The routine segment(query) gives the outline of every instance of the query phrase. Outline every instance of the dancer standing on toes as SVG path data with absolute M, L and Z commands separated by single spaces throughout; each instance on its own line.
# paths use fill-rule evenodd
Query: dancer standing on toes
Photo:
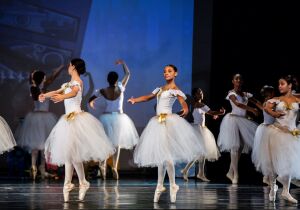
M 296 119 L 299 108 L 300 99 L 293 96 L 292 89 L 296 86 L 293 83 L 293 77 L 289 75 L 290 76 L 283 77 L 279 79 L 279 91 L 282 96 L 268 100 L 265 109 L 267 113 L 275 118 L 274 124 L 270 125 L 266 131 L 262 140 L 257 147 L 259 156 L 256 164 L 261 172 L 266 176 L 270 178 L 270 183 L 271 187 L 269 195 L 269 201 L 276 201 L 276 192 L 277 190 L 276 179 L 283 184 L 282 198 L 292 203 L 297 203 L 297 200 L 292 197 L 289 192 L 291 178 L 300 178 L 300 165 L 298 164 L 300 161 L 300 130 L 296 128 Z
M 118 170 L 118 165 L 120 153 L 121 148 L 127 149 L 131 149 L 137 144 L 139 137 L 136 129 L 131 119 L 123 112 L 123 108 L 124 92 L 130 76 L 130 72 L 127 66 L 124 61 L 120 60 L 116 61 L 117 65 L 122 65 L 124 70 L 125 75 L 121 82 L 118 82 L 118 74 L 112 70 L 107 76 L 107 80 L 110 86 L 104 89 L 100 89 L 97 96 L 92 96 L 90 100 L 90 106 L 94 109 L 94 99 L 100 96 L 103 96 L 106 102 L 106 108 L 103 115 L 100 116 L 100 120 L 104 127 L 106 133 L 109 138 L 117 149 L 116 153 L 113 156 L 113 175 L 115 179 L 119 179 Z M 107 178 L 106 177 L 106 160 L 99 164 L 103 179 Z
M 175 173 L 174 164 L 182 162 L 190 162 L 200 155 L 205 155 L 205 151 L 202 144 L 203 140 L 199 141 L 202 138 L 198 132 L 185 120 L 176 114 L 172 114 L 172 107 L 177 98 L 182 107 L 182 112 L 181 116 L 186 116 L 188 112 L 188 107 L 185 101 L 186 97 L 183 92 L 179 90 L 175 83 L 175 79 L 177 75 L 177 68 L 171 64 L 164 67 L 164 77 L 167 83 L 163 87 L 157 88 L 150 94 L 136 98 L 132 98 L 127 101 L 133 104 L 148 101 L 156 97 L 157 97 L 157 104 L 156 108 L 157 116 L 152 117 L 142 134 L 139 142 L 136 147 L 134 154 L 134 161 L 139 166 L 158 167 L 158 183 L 155 191 L 154 202 L 158 202 L 161 194 L 166 190 L 163 184 L 166 171 L 168 173 L 170 185 L 170 199 L 173 204 L 176 200 L 176 195 L 179 187 L 175 182 Z
M 66 114 L 61 117 L 51 132 L 45 144 L 45 151 L 46 161 L 58 165 L 65 165 L 65 179 L 63 191 L 65 203 L 69 201 L 69 193 L 75 187 L 72 183 L 73 170 L 75 169 L 77 173 L 79 181 L 79 201 L 83 200 L 90 184 L 86 180 L 83 166 L 83 162 L 92 160 L 97 161 L 101 161 L 105 160 L 115 152 L 113 146 L 108 139 L 101 123 L 94 117 L 90 114 L 81 110 L 81 105 L 83 86 L 80 75 L 85 73 L 85 62 L 81 59 L 77 58 L 70 61 L 68 72 L 71 77 L 71 81 L 62 85 L 61 89 L 43 94 L 39 96 L 39 101 L 45 101 L 45 99 L 49 98 L 56 103 L 64 101 L 65 109 Z
M 252 148 L 257 125 L 256 123 L 246 118 L 246 111 L 249 111 L 256 115 L 258 114 L 258 110 L 247 105 L 249 100 L 250 101 L 256 104 L 258 102 L 251 97 L 253 96 L 251 93 L 243 92 L 242 88 L 243 80 L 241 74 L 234 74 L 232 81 L 234 87 L 233 90 L 230 90 L 226 98 L 230 102 L 232 109 L 231 113 L 227 114 L 223 119 L 221 123 L 220 130 L 218 138 L 218 144 L 220 148 L 220 151 L 230 152 L 231 157 L 231 161 L 229 170 L 226 176 L 231 180 L 233 184 L 238 184 L 238 163 L 241 153 L 248 153 L 251 148 Z
M 3 154 L 4 152 L 12 150 L 16 145 L 16 143 L 13 135 L 9 126 L 5 120 L 0 116 L 0 154 Z
M 262 157 L 264 154 L 259 153 L 261 152 L 260 145 L 261 147 L 261 142 L 264 141 L 267 130 L 269 125 L 273 124 L 275 120 L 275 118 L 268 114 L 264 109 L 268 100 L 274 97 L 275 93 L 274 87 L 266 85 L 261 90 L 261 94 L 264 99 L 264 101 L 262 105 L 257 104 L 259 109 L 263 110 L 263 115 L 264 119 L 263 123 L 259 125 L 256 131 L 254 139 L 254 143 L 252 153 L 252 160 L 257 170 L 260 170 L 260 162 L 263 161 Z M 266 184 L 270 185 L 270 177 L 264 176 L 262 181 Z
M 225 109 L 223 108 L 218 111 L 212 111 L 208 106 L 203 103 L 203 96 L 204 98 L 203 91 L 199 88 L 194 88 L 192 91 L 192 95 L 194 100 L 193 109 L 193 116 L 194 120 L 193 125 L 194 128 L 199 131 L 203 139 L 199 139 L 205 141 L 201 143 L 205 146 L 206 152 L 206 156 L 200 156 L 186 165 L 184 169 L 181 172 L 185 181 L 188 181 L 188 174 L 189 170 L 195 163 L 197 160 L 199 163 L 199 170 L 197 176 L 197 178 L 203 181 L 207 182 L 211 181 L 206 178 L 204 169 L 205 165 L 205 160 L 214 161 L 218 159 L 220 155 L 216 143 L 215 139 L 213 135 L 209 129 L 205 125 L 205 113 L 214 116 L 222 115 L 225 113 Z
M 57 117 L 53 113 L 49 112 L 49 99 L 42 103 L 38 101 L 38 96 L 46 90 L 49 85 L 51 85 L 61 72 L 63 68 L 63 64 L 53 71 L 52 75 L 47 79 L 45 72 L 36 70 L 32 72 L 29 79 L 29 83 L 31 84 L 30 91 L 32 99 L 34 103 L 34 110 L 27 114 L 22 125 L 17 129 L 16 134 L 16 138 L 19 146 L 31 153 L 31 167 L 32 177 L 35 181 L 38 172 L 37 165 L 38 157 L 40 151 L 41 153 L 41 160 L 39 169 L 41 174 L 42 179 L 51 175 L 45 171 L 45 161 L 44 154 L 45 142 L 51 131 L 57 121 Z

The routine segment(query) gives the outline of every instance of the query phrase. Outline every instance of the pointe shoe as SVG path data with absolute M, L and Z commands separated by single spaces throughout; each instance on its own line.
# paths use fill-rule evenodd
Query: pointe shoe
M 119 179 L 119 175 L 117 169 L 118 168 L 112 168 L 113 175 L 114 179 L 118 180 Z
M 188 175 L 186 171 L 185 170 L 181 170 L 182 176 L 183 174 L 183 179 L 186 181 L 188 181 Z
M 275 202 L 276 198 L 276 194 L 278 189 L 278 186 L 275 184 L 272 186 L 271 187 L 269 195 L 269 201 L 271 202 Z
M 101 175 L 103 180 L 106 180 L 106 166 L 105 165 L 101 165 L 100 167 L 99 165 Z
M 226 175 L 226 177 L 232 181 L 233 179 L 233 173 L 230 169 Z
M 283 191 L 281 195 L 284 200 L 286 200 L 291 203 L 297 204 L 299 202 L 294 198 L 293 198 L 289 192 L 285 191 Z
M 75 187 L 75 185 L 71 183 L 66 183 L 68 184 L 64 184 L 63 191 L 64 198 L 64 202 L 68 202 L 69 200 L 69 194 Z
M 238 177 L 236 176 L 235 175 L 232 181 L 232 184 L 238 184 Z
M 175 203 L 176 201 L 176 196 L 179 189 L 179 186 L 175 184 L 172 186 L 170 186 L 170 197 L 171 203 Z
M 238 176 L 234 176 L 232 172 L 228 172 L 226 175 L 227 178 L 231 180 L 232 184 L 237 184 L 238 182 Z
M 203 175 L 199 175 L 198 173 L 197 178 L 203 181 L 204 182 L 210 182 L 210 180 L 205 177 L 207 176 Z
M 157 188 L 156 188 L 153 202 L 156 203 L 158 202 L 160 197 L 162 193 L 166 191 L 166 188 L 163 186 L 159 187 L 158 185 Z
M 79 191 L 79 201 L 83 201 L 85 197 L 86 193 L 90 186 L 90 183 L 86 181 L 84 184 L 80 184 Z
M 31 171 L 33 180 L 36 180 L 37 174 L 38 171 L 36 166 L 32 166 Z
M 263 183 L 269 185 L 270 185 L 269 180 L 267 176 L 264 176 L 263 179 Z

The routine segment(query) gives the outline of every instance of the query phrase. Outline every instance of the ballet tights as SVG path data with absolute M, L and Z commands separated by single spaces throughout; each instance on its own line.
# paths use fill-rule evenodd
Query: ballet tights
M 67 162 L 66 164 L 65 162 L 65 184 L 71 183 L 73 175 L 74 168 L 76 172 L 79 180 L 79 184 L 81 185 L 85 183 L 86 182 L 84 169 L 83 164 L 84 163 L 71 163 Z
M 158 166 L 158 187 L 162 187 L 163 185 L 164 179 L 166 172 L 168 173 L 169 181 L 171 186 L 175 185 L 175 170 L 174 163 L 171 161 L 165 161 L 164 163 Z

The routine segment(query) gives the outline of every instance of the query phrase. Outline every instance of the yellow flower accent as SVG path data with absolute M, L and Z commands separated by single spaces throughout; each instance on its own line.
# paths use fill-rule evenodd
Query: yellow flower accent
M 289 104 L 285 102 L 284 101 L 284 106 L 286 109 L 286 110 L 290 111 L 288 110 L 293 110 L 293 103 L 289 103 Z
M 65 117 L 67 121 L 70 121 L 75 119 L 76 113 L 77 112 L 72 112 L 68 114 L 65 116 Z
M 162 113 L 158 115 L 158 119 L 159 123 L 167 122 L 166 121 L 167 114 L 166 113 Z
M 72 86 L 70 85 L 69 81 L 65 86 L 64 84 L 63 91 L 64 93 L 66 89 Z
M 300 130 L 296 129 L 295 129 L 291 131 L 290 131 L 293 136 L 297 136 L 300 135 Z

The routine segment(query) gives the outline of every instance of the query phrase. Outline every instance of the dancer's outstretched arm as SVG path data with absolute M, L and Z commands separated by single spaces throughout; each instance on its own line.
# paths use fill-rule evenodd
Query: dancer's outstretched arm
M 122 84 L 125 88 L 127 84 L 130 77 L 130 72 L 128 67 L 124 61 L 120 59 L 116 61 L 116 64 L 119 65 L 121 64 L 123 68 L 124 72 L 124 76 L 122 80 Z
M 156 94 L 150 93 L 152 94 L 142 96 L 135 98 L 132 97 L 129 99 L 128 100 L 129 103 L 133 104 L 137 103 L 144 102 L 151 100 L 154 98 L 155 98 Z

